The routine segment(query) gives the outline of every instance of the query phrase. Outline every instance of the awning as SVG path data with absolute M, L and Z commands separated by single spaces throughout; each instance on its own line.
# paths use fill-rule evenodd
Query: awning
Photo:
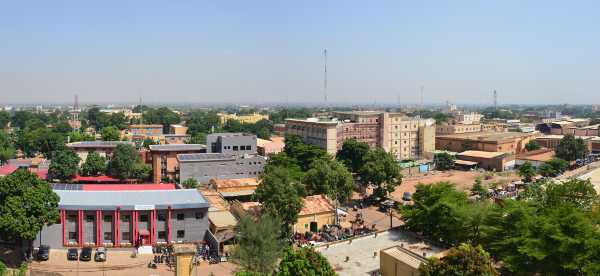
M 470 161 L 462 160 L 455 160 L 454 163 L 458 165 L 473 166 L 475 166 L 479 163 Z
M 142 236 L 149 236 L 150 234 L 148 230 L 146 229 L 140 229 L 139 231 L 139 235 Z

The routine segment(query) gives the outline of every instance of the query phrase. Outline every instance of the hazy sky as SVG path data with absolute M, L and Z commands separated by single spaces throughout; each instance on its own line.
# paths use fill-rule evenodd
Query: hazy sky
M 306 102 L 320 102 L 323 98 L 323 49 L 328 48 L 329 98 L 331 102 L 408 103 L 419 101 L 419 86 L 424 85 L 425 102 L 492 103 L 491 90 L 498 89 L 500 103 L 600 103 L 600 1 L 311 1 L 193 1 L 185 0 L 153 1 L 30 1 L 0 1 L 0 102 L 70 102 L 76 92 L 82 102 L 135 102 L 141 96 L 148 102 Z

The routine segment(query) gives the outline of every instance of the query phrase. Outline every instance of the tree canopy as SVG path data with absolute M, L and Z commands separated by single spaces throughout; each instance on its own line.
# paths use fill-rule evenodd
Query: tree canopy
M 62 150 L 54 153 L 50 165 L 48 172 L 49 176 L 49 179 L 58 179 L 61 181 L 70 181 L 78 173 L 79 167 L 80 158 L 74 151 L 70 150 Z
M 589 153 L 589 151 L 584 141 L 580 138 L 575 138 L 572 134 L 567 134 L 560 140 L 556 148 L 556 157 L 568 161 L 572 161 L 583 158 Z
M 347 139 L 343 144 L 341 149 L 337 152 L 336 158 L 346 165 L 350 171 L 357 173 L 361 170 L 364 164 L 364 157 L 369 151 L 369 147 L 367 143 L 357 141 L 356 139 Z
M 396 186 L 400 185 L 402 178 L 399 166 L 392 155 L 386 152 L 382 149 L 373 149 L 375 150 L 370 150 L 364 158 L 364 164 L 360 172 L 361 180 L 364 184 L 371 184 L 375 186 L 375 193 L 384 198 L 390 192 L 394 191 Z
M 434 161 L 436 169 L 439 170 L 443 171 L 451 169 L 454 167 L 454 160 L 456 159 L 455 156 L 445 152 L 441 153 L 438 153 L 434 155 Z
M 296 178 L 290 175 L 286 169 L 279 167 L 274 167 L 261 175 L 261 182 L 258 186 L 255 192 L 255 196 L 262 204 L 263 209 L 266 213 L 282 220 L 285 225 L 289 226 L 293 224 L 297 221 L 298 214 L 303 205 L 302 192 L 303 187 Z
M 281 222 L 277 219 L 268 215 L 264 215 L 256 221 L 249 216 L 243 216 L 240 220 L 239 224 L 236 230 L 236 237 L 237 245 L 234 251 L 233 257 L 239 264 L 242 270 L 253 275 L 252 273 L 262 273 L 269 274 L 273 272 L 277 266 L 277 261 L 282 255 L 284 247 L 284 243 L 281 239 Z
M 133 146 L 126 144 L 118 144 L 114 152 L 112 159 L 109 161 L 107 169 L 109 175 L 116 177 L 120 179 L 139 178 L 146 178 L 150 175 L 146 164 L 143 164 L 141 157 L 139 153 Z
M 161 107 L 156 109 L 152 108 L 144 109 L 143 118 L 143 122 L 150 124 L 159 124 L 163 125 L 163 132 L 167 133 L 171 124 L 175 124 L 180 123 L 181 119 L 180 115 L 174 112 L 166 107 Z
M 101 134 L 102 140 L 107 141 L 119 141 L 120 139 L 120 132 L 118 128 L 113 126 L 108 126 L 101 129 Z
M 554 158 L 542 164 L 538 169 L 538 171 L 542 176 L 547 177 L 555 177 L 563 173 L 568 169 L 569 165 L 569 163 L 565 160 L 558 158 Z
M 350 199 L 353 188 L 353 180 L 351 175 L 346 168 L 338 161 L 327 158 L 325 159 L 320 159 L 312 162 L 311 167 L 307 172 L 304 181 L 306 188 L 308 194 L 324 194 L 335 200 L 344 203 Z
M 107 166 L 107 162 L 105 158 L 96 152 L 91 152 L 87 155 L 86 159 L 81 168 L 82 175 L 87 176 L 96 176 L 101 175 L 106 173 Z
M 522 177 L 524 182 L 528 183 L 532 181 L 533 178 L 536 174 L 536 169 L 531 162 L 527 161 L 520 166 L 518 170 L 518 174 Z
M 199 185 L 197 180 L 194 178 L 189 178 L 182 182 L 182 186 L 186 189 L 196 189 L 198 186 Z
M 499 275 L 494 266 L 489 253 L 484 250 L 482 246 L 475 246 L 463 243 L 456 247 L 450 249 L 445 256 L 440 259 L 435 258 L 431 258 L 428 263 L 420 266 L 419 270 L 423 276 L 441 276 L 452 275 L 475 276 L 494 276 Z
M 282 276 L 294 276 L 298 275 L 315 276 L 332 276 L 337 275 L 325 257 L 310 247 L 304 247 L 296 250 L 289 248 L 286 250 L 280 263 L 278 271 L 275 275 Z
M 290 157 L 296 160 L 301 169 L 305 171 L 309 169 L 312 162 L 319 159 L 324 158 L 328 156 L 326 152 L 322 149 L 314 145 L 304 143 L 300 137 L 296 135 L 286 135 L 285 139 L 285 143 L 284 152 Z
M 532 151 L 536 150 L 541 149 L 541 146 L 535 140 L 531 140 L 525 145 L 525 149 L 528 151 Z

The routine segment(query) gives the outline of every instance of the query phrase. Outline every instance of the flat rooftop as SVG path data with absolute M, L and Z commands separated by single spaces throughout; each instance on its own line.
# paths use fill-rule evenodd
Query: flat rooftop
M 550 160 L 555 157 L 555 153 L 553 150 L 549 149 L 538 149 L 540 150 L 536 150 L 519 154 L 516 158 L 521 160 L 536 161 L 545 162 Z
M 286 122 L 295 122 L 302 123 L 315 124 L 332 125 L 336 125 L 342 122 L 336 119 L 326 118 L 315 118 L 295 119 L 291 118 L 289 119 L 285 119 Z
M 457 139 L 479 141 L 496 142 L 500 141 L 516 139 L 527 137 L 537 134 L 537 132 L 522 133 L 520 132 L 481 132 L 477 133 L 466 133 L 446 135 L 442 135 L 435 137 L 438 138 Z
M 169 152 L 170 151 L 196 151 L 205 150 L 206 146 L 202 144 L 166 144 L 162 145 L 150 145 L 150 151 L 165 151 Z
M 457 156 L 465 156 L 479 158 L 488 158 L 486 159 L 492 158 L 496 158 L 505 155 L 505 153 L 503 152 L 493 152 L 481 151 L 473 150 L 469 150 L 457 154 Z
M 208 161 L 229 160 L 234 160 L 237 158 L 236 157 L 230 154 L 218 153 L 194 153 L 192 154 L 179 154 L 177 155 L 177 159 L 181 162 L 204 162 Z
M 114 210 L 119 207 L 122 210 L 135 210 L 166 209 L 169 207 L 176 209 L 201 208 L 208 208 L 209 204 L 205 197 L 197 190 L 193 189 L 181 189 L 179 190 L 135 190 L 113 191 L 97 191 L 75 190 L 54 190 L 56 194 L 60 197 L 59 208 L 70 210 Z
M 123 144 L 133 145 L 133 143 L 128 141 L 81 141 L 79 142 L 74 142 L 66 144 L 67 147 L 72 148 L 114 148 L 118 145 Z

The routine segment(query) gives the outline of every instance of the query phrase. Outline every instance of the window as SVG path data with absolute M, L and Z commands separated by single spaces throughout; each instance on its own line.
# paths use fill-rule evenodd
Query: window
M 77 216 L 75 215 L 68 215 L 68 216 L 67 220 L 71 222 L 73 222 L 77 221 Z
M 184 220 L 185 216 L 183 213 L 178 213 L 177 216 L 177 220 Z
M 185 236 L 185 231 L 183 230 L 178 230 L 177 233 L 177 238 L 184 238 Z
M 77 232 L 69 232 L 68 234 L 68 238 L 71 240 L 77 240 Z
M 124 215 L 121 217 L 121 221 L 124 222 L 129 222 L 130 220 L 130 215 Z
M 104 232 L 104 240 L 112 240 L 112 232 Z
M 166 240 L 166 231 L 158 231 L 158 239 Z
M 238 146 L 233 146 L 233 151 L 238 151 Z
M 163 214 L 158 214 L 157 217 L 158 221 L 166 221 L 165 215 Z
M 148 222 L 148 215 L 140 215 L 140 221 L 143 222 Z
M 94 220 L 94 216 L 92 215 L 86 215 L 86 221 L 89 222 L 93 222 Z
M 250 150 L 253 148 L 249 145 L 246 145 L 246 150 Z
M 195 215 L 196 219 L 202 219 L 204 217 L 204 213 L 202 212 L 196 212 Z
M 105 215 L 103 219 L 105 223 L 106 222 L 112 222 L 112 216 L 110 215 Z
M 122 232 L 121 239 L 122 240 L 126 241 L 131 239 L 130 234 L 130 232 Z

